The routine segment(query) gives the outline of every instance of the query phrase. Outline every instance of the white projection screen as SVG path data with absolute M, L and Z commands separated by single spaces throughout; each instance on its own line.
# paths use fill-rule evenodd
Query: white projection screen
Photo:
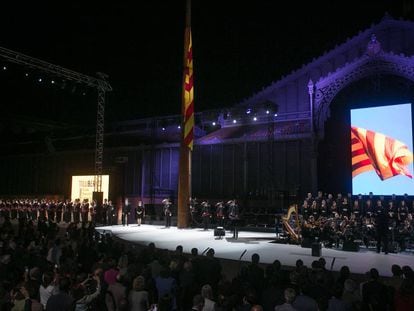
M 85 175 L 83 176 L 72 176 L 71 200 L 79 199 L 82 201 L 87 198 L 91 203 L 93 194 L 95 181 L 95 175 Z M 102 175 L 102 185 L 103 199 L 108 199 L 109 191 L 109 175 Z

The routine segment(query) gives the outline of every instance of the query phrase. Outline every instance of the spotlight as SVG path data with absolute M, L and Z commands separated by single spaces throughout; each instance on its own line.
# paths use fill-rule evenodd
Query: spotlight
M 5 66 L 3 66 L 3 70 L 7 70 L 7 67 Z
M 167 129 L 164 127 L 162 127 L 162 131 L 165 131 Z
M 246 110 L 246 114 L 250 114 L 251 112 L 251 108 L 249 108 Z
M 177 128 L 180 129 L 181 129 L 181 126 L 179 124 Z
M 270 114 L 270 111 L 268 110 L 266 110 L 266 114 Z
M 30 75 L 27 73 L 25 73 L 25 77 L 28 77 Z
M 234 124 L 237 123 L 237 120 L 234 119 L 233 122 Z
M 257 121 L 257 117 L 255 117 L 254 116 L 253 121 Z
M 276 113 L 273 115 L 276 117 L 279 115 Z
M 38 82 L 42 82 L 42 78 L 38 78 Z
M 216 126 L 216 122 L 212 122 L 212 126 Z
M 55 84 L 55 81 L 53 80 L 51 80 L 51 84 Z

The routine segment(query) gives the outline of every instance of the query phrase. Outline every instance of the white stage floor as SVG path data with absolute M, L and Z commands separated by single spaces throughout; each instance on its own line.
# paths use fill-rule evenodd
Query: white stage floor
M 123 240 L 142 245 L 147 245 L 152 241 L 157 248 L 175 250 L 177 245 L 182 245 L 185 253 L 190 253 L 191 248 L 196 247 L 200 254 L 207 248 L 214 248 L 216 257 L 233 260 L 239 260 L 241 254 L 246 251 L 241 261 L 250 261 L 252 253 L 259 253 L 261 263 L 271 263 L 277 259 L 285 266 L 294 266 L 297 259 L 301 258 L 306 266 L 310 267 L 313 260 L 319 258 L 311 256 L 311 249 L 294 245 L 270 243 L 277 237 L 272 233 L 239 231 L 239 240 L 232 239 L 232 234 L 228 231 L 223 239 L 214 238 L 214 229 L 206 231 L 198 228 L 194 229 L 179 229 L 175 227 L 168 228 L 158 225 L 144 225 L 138 226 L 134 224 L 125 227 L 121 225 L 96 227 L 96 230 L 102 233 L 110 231 L 114 235 Z M 374 251 L 362 249 L 358 252 L 348 252 L 332 249 L 322 248 L 322 256 L 328 262 L 326 266 L 329 270 L 334 259 L 333 271 L 338 271 L 342 266 L 348 265 L 352 273 L 362 274 L 376 267 L 382 276 L 391 276 L 391 264 L 397 264 L 401 266 L 408 265 L 414 268 L 414 255 L 409 253 L 387 254 L 378 254 Z

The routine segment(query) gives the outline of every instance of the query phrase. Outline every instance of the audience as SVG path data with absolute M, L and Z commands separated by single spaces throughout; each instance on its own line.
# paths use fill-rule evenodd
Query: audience
M 205 256 L 194 247 L 187 256 L 179 244 L 174 252 L 157 249 L 152 242 L 146 247 L 134 247 L 126 242 L 114 239 L 110 234 L 97 234 L 92 223 L 69 223 L 63 227 L 41 217 L 37 220 L 26 219 L 18 222 L 0 214 L 0 303 L 0 310 L 71 310 L 116 310 L 159 311 L 168 310 L 221 311 L 234 310 L 238 311 L 313 310 L 414 310 L 414 273 L 410 266 L 391 265 L 393 277 L 383 280 L 376 269 L 371 269 L 366 276 L 355 277 L 347 266 L 342 267 L 340 273 L 334 273 L 326 269 L 326 261 L 322 258 L 315 260 L 309 268 L 300 258 L 292 269 L 282 268 L 282 263 L 277 259 L 270 265 L 261 264 L 259 254 L 253 254 L 250 263 L 241 266 L 235 279 L 226 279 L 222 272 L 222 263 L 216 256 L 213 248 L 208 249 Z

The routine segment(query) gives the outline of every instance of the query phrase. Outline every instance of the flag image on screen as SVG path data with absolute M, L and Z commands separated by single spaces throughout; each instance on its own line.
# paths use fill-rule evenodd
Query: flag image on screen
M 371 170 L 375 170 L 379 178 L 383 180 L 402 174 L 410 178 L 413 178 L 407 167 L 413 160 L 413 155 L 404 143 L 380 133 L 365 129 L 351 126 L 352 163 L 352 176 L 354 177 L 364 172 Z
M 352 183 L 352 191 L 354 195 L 372 192 L 377 195 L 405 194 L 414 195 L 413 161 L 412 110 L 412 103 L 403 103 L 405 104 L 386 105 L 354 109 L 350 109 L 350 126 L 349 130 L 350 136 L 350 175 Z

